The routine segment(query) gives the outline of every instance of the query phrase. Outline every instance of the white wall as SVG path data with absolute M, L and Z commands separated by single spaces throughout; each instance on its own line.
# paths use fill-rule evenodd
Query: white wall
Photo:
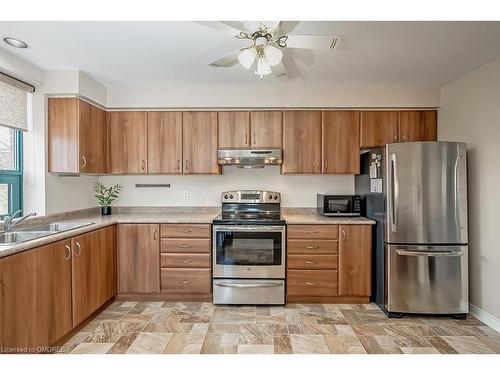
M 386 86 L 349 86 L 345 85 L 327 86 L 281 86 L 272 87 L 255 84 L 250 86 L 213 86 L 205 85 L 191 86 L 187 85 L 146 88 L 139 89 L 120 87 L 108 87 L 107 103 L 108 107 L 143 108 L 198 108 L 217 107 L 221 108 L 238 107 L 341 107 L 398 107 L 402 108 L 411 107 L 439 107 L 439 88 Z
M 197 206 L 201 205 L 216 206 L 220 205 L 221 194 L 223 191 L 243 189 L 262 189 L 276 191 L 282 193 L 282 206 L 309 207 L 316 207 L 316 194 L 323 192 L 343 194 L 352 194 L 354 190 L 354 179 L 352 175 L 342 175 L 322 176 L 316 175 L 298 176 L 280 175 L 279 167 L 267 167 L 263 169 L 244 170 L 233 167 L 224 167 L 223 174 L 218 176 L 211 175 L 189 176 L 109 176 L 99 177 L 104 184 L 121 184 L 124 188 L 117 204 L 129 206 Z M 135 188 L 135 183 L 170 183 L 172 188 Z M 184 194 L 187 190 L 189 199 L 185 201 Z
M 500 227 L 499 223 L 500 203 L 499 195 L 500 187 L 500 58 L 442 87 L 441 92 L 441 106 L 439 113 L 438 137 L 442 140 L 463 141 L 468 144 L 469 208 L 470 269 L 470 300 L 473 305 L 500 320 L 500 295 L 498 290 L 500 283 Z

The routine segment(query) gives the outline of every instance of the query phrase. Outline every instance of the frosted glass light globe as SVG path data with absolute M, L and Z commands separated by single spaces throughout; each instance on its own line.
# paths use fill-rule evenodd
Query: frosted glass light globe
M 264 53 L 267 60 L 270 66 L 275 66 L 279 64 L 281 62 L 283 55 L 282 51 L 278 48 L 271 45 L 267 45 L 264 49 Z
M 240 63 L 244 68 L 248 69 L 251 67 L 255 60 L 257 53 L 256 49 L 254 48 L 249 48 L 239 53 L 238 58 L 238 59 Z

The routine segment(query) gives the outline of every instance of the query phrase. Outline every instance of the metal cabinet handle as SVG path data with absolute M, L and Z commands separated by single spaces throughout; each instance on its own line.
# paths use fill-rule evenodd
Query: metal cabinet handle
M 186 158 L 185 163 L 185 170 L 188 171 L 188 161 Z
M 186 233 L 192 232 L 191 231 L 191 229 L 186 229 L 188 228 L 184 229 L 179 229 L 179 232 Z
M 311 245 L 306 245 L 305 247 L 308 249 L 318 249 L 319 247 L 319 245 L 313 245 L 315 246 Z
M 255 146 L 256 142 L 256 134 L 254 131 L 253 135 L 252 139 L 253 137 L 253 143 Z
M 177 170 L 180 170 L 180 161 L 178 158 L 177 163 Z
M 81 155 L 81 156 L 83 163 L 81 167 L 82 169 L 86 167 L 87 163 L 87 158 L 86 160 L 85 156 Z
M 80 242 L 76 242 L 76 247 L 77 245 L 78 250 L 76 254 L 76 256 L 80 256 L 81 252 L 82 249 L 80 244 L 78 243 Z
M 184 259 L 178 259 L 178 262 L 181 263 L 185 264 L 187 263 L 191 263 L 191 259 L 182 260 Z
M 186 285 L 191 283 L 191 280 L 179 280 L 179 283 Z
M 191 244 L 182 244 L 178 243 L 177 246 L 181 248 L 190 248 L 191 246 Z
M 154 228 L 153 233 L 153 240 L 155 240 L 156 242 L 157 238 L 157 228 Z
M 248 143 L 248 133 L 245 133 L 245 139 L 244 144 L 247 145 Z
M 142 160 L 142 166 L 141 164 L 142 170 L 145 170 L 145 160 Z
M 319 230 L 310 230 L 306 231 L 306 233 L 310 234 L 319 233 Z
M 305 284 L 309 286 L 313 286 L 316 285 L 312 282 L 306 281 L 306 283 Z
M 406 135 L 403 135 L 402 140 L 404 142 L 406 142 Z
M 326 158 L 324 161 L 325 171 L 328 169 L 328 161 Z
M 69 260 L 71 257 L 71 248 L 67 245 L 65 245 L 65 247 L 67 251 L 67 256 L 65 256 L 65 260 Z
M 341 229 L 342 234 L 342 238 L 345 242 L 346 238 L 346 233 L 344 229 Z
M 317 262 L 308 260 L 306 260 L 305 263 L 310 265 L 315 264 L 317 264 Z
M 397 143 L 398 137 L 396 132 L 393 137 L 393 143 Z

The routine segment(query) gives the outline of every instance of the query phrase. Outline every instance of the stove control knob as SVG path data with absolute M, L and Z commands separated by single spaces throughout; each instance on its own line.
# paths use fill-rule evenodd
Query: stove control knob
M 268 195 L 268 199 L 272 200 L 271 199 L 273 198 L 272 195 Z
M 226 193 L 224 196 L 224 199 L 228 199 L 228 195 Z
M 234 197 L 232 194 L 228 197 L 231 199 L 235 198 Z
M 274 200 L 277 200 L 278 198 L 278 196 L 276 194 L 274 197 Z

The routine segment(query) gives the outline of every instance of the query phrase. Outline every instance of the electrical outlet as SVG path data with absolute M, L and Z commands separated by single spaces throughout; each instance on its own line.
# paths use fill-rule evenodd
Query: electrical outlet
M 189 200 L 189 193 L 188 191 L 184 191 L 183 194 L 183 199 L 185 200 Z

